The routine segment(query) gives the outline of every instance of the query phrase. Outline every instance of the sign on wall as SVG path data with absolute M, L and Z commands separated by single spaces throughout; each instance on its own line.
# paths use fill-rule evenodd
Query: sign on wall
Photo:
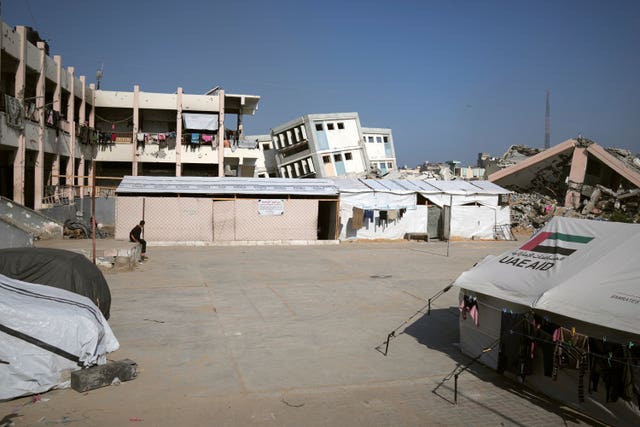
M 258 211 L 259 215 L 268 216 L 276 216 L 283 215 L 284 211 L 284 200 L 280 199 L 258 199 Z

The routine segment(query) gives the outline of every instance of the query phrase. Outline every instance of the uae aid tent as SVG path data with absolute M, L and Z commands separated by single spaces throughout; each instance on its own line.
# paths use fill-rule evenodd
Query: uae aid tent
M 510 302 L 632 334 L 640 334 L 640 225 L 555 217 L 529 240 L 516 249 L 485 260 L 459 277 L 454 283 L 461 288 Z
M 632 391 L 613 401 L 611 394 L 616 382 L 611 380 L 615 376 L 634 390 L 640 391 L 640 365 L 636 359 L 640 342 L 640 225 L 555 217 L 529 240 L 514 249 L 497 256 L 488 257 L 458 277 L 454 283 L 460 287 L 460 301 L 474 301 L 475 307 L 459 319 L 461 351 L 472 358 L 480 355 L 479 361 L 501 372 L 501 362 L 510 357 L 507 342 L 515 338 L 536 344 L 520 361 L 531 364 L 525 377 L 518 377 L 531 387 L 614 425 L 640 422 L 640 414 Z M 554 369 L 562 364 L 555 333 L 541 339 L 538 331 L 522 333 L 514 330 L 507 319 L 520 316 L 529 331 L 544 324 L 551 325 L 551 333 L 562 328 L 588 337 L 590 348 L 585 349 L 588 362 L 582 364 L 591 373 L 581 376 L 575 361 L 564 369 Z M 598 352 L 605 345 L 620 352 L 612 360 L 610 352 Z M 602 379 L 599 389 L 593 387 L 593 374 L 598 372 Z M 553 359 L 546 358 L 545 346 L 551 349 Z M 553 370 L 548 370 L 548 360 L 553 361 Z

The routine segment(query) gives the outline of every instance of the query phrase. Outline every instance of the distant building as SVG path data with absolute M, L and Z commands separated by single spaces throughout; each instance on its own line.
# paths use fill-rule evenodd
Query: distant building
M 363 140 L 370 169 L 378 169 L 383 176 L 393 170 L 397 169 L 393 140 L 391 129 L 377 128 L 362 128 Z
M 467 166 L 459 168 L 459 177 L 465 180 L 483 180 L 485 173 L 485 168 Z
M 253 176 L 257 178 L 265 178 L 270 176 L 268 170 L 275 170 L 275 153 L 272 149 L 272 140 L 270 134 L 264 134 L 262 135 L 247 135 L 245 140 L 255 142 L 259 151 L 256 157 L 256 162 Z
M 270 170 L 268 175 L 286 178 L 318 178 L 342 176 L 363 177 L 372 169 L 388 171 L 397 167 L 393 142 L 390 129 L 368 128 L 361 128 L 358 112 L 344 113 L 308 114 L 271 129 L 272 146 L 275 151 L 275 170 Z M 271 154 L 265 153 L 266 158 Z

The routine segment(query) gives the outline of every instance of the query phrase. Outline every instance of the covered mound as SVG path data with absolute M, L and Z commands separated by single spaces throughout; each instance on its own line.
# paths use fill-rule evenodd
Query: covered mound
M 109 319 L 111 298 L 109 287 L 101 271 L 82 254 L 60 249 L 46 248 L 9 248 L 0 250 L 0 273 L 8 277 L 25 282 L 46 285 L 70 291 L 87 297 L 98 307 L 106 319 Z

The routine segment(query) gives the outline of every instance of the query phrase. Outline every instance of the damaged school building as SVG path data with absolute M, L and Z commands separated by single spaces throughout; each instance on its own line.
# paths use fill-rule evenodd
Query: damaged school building
M 362 126 L 358 113 L 307 114 L 271 129 L 269 135 L 245 136 L 242 122 L 257 111 L 260 98 L 254 95 L 232 94 L 216 86 L 204 94 L 186 94 L 179 86 L 174 93 L 149 93 L 134 85 L 132 91 L 107 91 L 87 82 L 85 76 L 77 76 L 74 67 L 63 67 L 61 56 L 49 56 L 49 46 L 32 28 L 21 26 L 13 28 L 2 22 L 2 38 L 0 121 L 0 186 L 2 226 L 17 236 L 13 241 L 28 245 L 47 235 L 39 230 L 45 227 L 71 234 L 74 230 L 61 224 L 71 220 L 89 225 L 94 207 L 96 221 L 113 229 L 116 238 L 127 238 L 120 228 L 153 214 L 154 198 L 183 197 L 175 207 L 178 218 L 187 211 L 186 204 L 193 203 L 202 195 L 211 202 L 196 208 L 198 220 L 244 213 L 246 200 L 263 201 L 260 209 L 250 208 L 252 218 L 274 197 L 284 201 L 281 235 L 265 235 L 260 229 L 248 228 L 245 236 L 236 222 L 232 239 L 216 225 L 197 227 L 187 221 L 178 236 L 158 238 L 173 241 L 275 241 L 403 238 L 412 232 L 433 238 L 448 238 L 450 220 L 452 237 L 492 239 L 497 228 L 509 225 L 506 190 L 475 185 L 397 182 L 375 184 L 375 180 L 357 181 L 385 175 L 397 168 L 392 129 Z M 291 184 L 293 178 L 337 178 L 352 180 L 350 186 L 336 186 L 329 195 L 322 190 L 302 195 L 296 192 L 299 187 L 323 188 L 323 182 Z M 308 198 L 314 198 L 314 207 L 301 210 L 309 221 L 299 233 L 283 232 L 291 225 L 283 220 Z M 366 212 L 368 221 L 357 230 L 347 225 L 354 209 Z M 135 177 L 154 177 L 157 188 L 132 191 Z M 146 232 L 151 242 L 164 222 L 160 218 L 149 222 Z M 16 218 L 35 217 L 37 212 L 45 216 L 27 230 Z M 466 226 L 465 210 L 475 210 L 482 213 Z M 137 202 L 125 209 L 125 201 L 135 195 L 144 205 L 143 209 Z M 165 178 L 176 179 L 159 193 L 158 186 Z M 263 183 L 250 181 L 259 177 L 283 182 Z M 223 204 L 233 198 L 234 209 L 222 210 Z M 61 223 L 57 228 L 48 223 L 48 216 Z M 384 194 L 389 203 L 379 203 Z M 419 219 L 409 221 L 420 210 Z
M 512 159 L 509 165 L 488 175 L 489 181 L 513 191 L 512 206 L 515 215 L 513 224 L 540 226 L 552 216 L 567 216 L 590 219 L 605 219 L 627 222 L 640 222 L 640 160 L 627 150 L 603 147 L 591 140 L 581 137 L 570 139 L 543 151 L 516 146 L 502 157 Z
M 3 117 L 0 123 L 0 196 L 36 210 L 70 204 L 89 195 L 95 178 L 96 196 L 111 196 L 124 176 L 157 176 L 322 178 L 336 176 L 365 176 L 371 169 L 381 174 L 397 168 L 391 129 L 361 127 L 358 113 L 309 114 L 273 128 L 268 135 L 247 136 L 243 130 L 243 119 L 257 112 L 260 96 L 230 93 L 217 86 L 202 94 L 187 94 L 180 86 L 172 93 L 147 93 L 137 84 L 130 90 L 105 90 L 78 74 L 72 66 L 64 67 L 60 55 L 49 56 L 49 44 L 32 28 L 24 26 L 11 27 L 2 21 L 0 42 L 1 58 L 0 111 Z

